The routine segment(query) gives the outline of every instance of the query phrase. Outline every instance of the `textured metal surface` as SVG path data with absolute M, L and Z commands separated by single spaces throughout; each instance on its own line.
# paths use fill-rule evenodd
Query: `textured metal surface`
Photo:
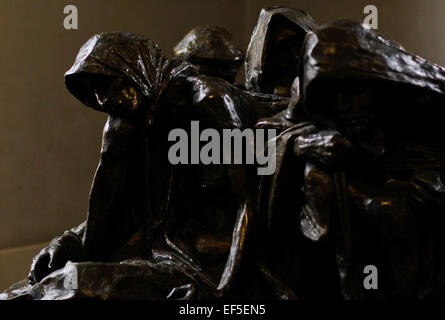
M 317 25 L 309 14 L 301 10 L 287 7 L 274 7 L 266 9 L 262 9 L 248 46 L 245 65 L 246 73 L 246 89 L 258 92 L 286 96 L 290 96 L 290 88 L 293 81 L 297 74 L 298 64 L 301 46 L 307 32 L 315 29 Z
M 187 167 L 173 167 L 167 160 L 167 136 L 170 129 L 179 127 L 189 131 L 190 120 L 198 120 L 205 125 L 216 129 L 252 127 L 256 120 L 257 99 L 222 79 L 202 75 L 189 63 L 179 59 L 167 60 L 157 45 L 147 38 L 126 33 L 113 32 L 93 36 L 81 49 L 72 68 L 64 75 L 68 90 L 86 106 L 109 114 L 103 133 L 101 157 L 91 188 L 87 221 L 56 238 L 34 258 L 29 277 L 32 286 L 17 284 L 1 297 L 8 299 L 75 299 L 86 298 L 109 299 L 123 298 L 127 299 L 198 298 L 221 297 L 229 292 L 243 260 L 248 227 L 247 222 L 252 213 L 245 169 L 241 166 L 203 165 Z
M 264 229 L 269 236 L 262 243 L 261 253 L 265 270 L 287 285 L 297 297 L 324 297 L 350 299 L 376 299 L 399 298 L 422 299 L 443 297 L 444 256 L 441 248 L 445 242 L 442 234 L 444 201 L 444 160 L 443 135 L 444 69 L 406 51 L 393 41 L 384 38 L 360 23 L 349 21 L 339 21 L 320 27 L 306 36 L 302 64 L 302 103 L 306 117 L 294 124 L 282 122 L 284 131 L 277 137 L 277 169 L 274 175 L 263 179 L 258 203 Z M 379 269 L 379 290 L 366 290 L 362 284 L 364 267 L 371 264 Z M 278 266 L 275 261 L 288 261 L 291 267 Z M 269 118 L 262 126 L 275 125 Z M 286 234 L 292 232 L 290 225 L 298 235 L 292 237 Z M 276 253 L 276 247 L 281 247 L 282 253 Z
M 202 74 L 212 76 L 219 77 L 233 83 L 240 67 L 244 60 L 244 53 L 236 46 L 232 40 L 232 36 L 228 31 L 223 28 L 215 26 L 206 25 L 204 26 L 197 26 L 187 33 L 184 37 L 174 48 L 174 52 L 176 57 L 186 60 L 195 65 Z
M 31 265 L 30 280 L 18 283 L 0 295 L 0 299 L 176 299 L 246 298 L 293 299 L 326 298 L 337 299 L 444 298 L 445 282 L 444 226 L 445 190 L 444 107 L 445 69 L 407 52 L 396 42 L 385 38 L 360 23 L 344 20 L 317 27 L 310 16 L 299 10 L 280 7 L 262 10 L 246 56 L 247 92 L 227 82 L 222 74 L 214 76 L 202 71 L 194 58 L 239 61 L 239 52 L 232 48 L 226 31 L 207 26 L 192 30 L 175 49 L 181 59 L 166 60 L 158 46 L 147 38 L 126 33 L 107 33 L 95 36 L 84 45 L 65 79 L 68 90 L 85 105 L 110 114 L 104 129 L 100 162 L 91 188 L 88 217 L 84 223 L 60 235 L 38 254 Z M 167 159 L 167 133 L 175 127 L 189 131 L 191 120 L 199 120 L 203 127 L 217 130 L 254 128 L 277 129 L 280 134 L 271 141 L 276 144 L 276 170 L 272 175 L 258 178 L 247 165 L 172 166 Z M 379 290 L 366 290 L 363 286 L 364 268 L 375 264 L 379 273 Z

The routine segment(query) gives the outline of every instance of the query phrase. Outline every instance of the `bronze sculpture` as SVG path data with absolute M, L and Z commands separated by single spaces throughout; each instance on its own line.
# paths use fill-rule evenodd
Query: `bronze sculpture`
M 263 9 L 251 38 L 246 59 L 246 90 L 232 85 L 242 59 L 241 52 L 230 42 L 231 36 L 224 29 L 208 26 L 194 28 L 175 48 L 176 58 L 168 60 L 157 45 L 147 37 L 121 32 L 104 33 L 92 37 L 81 49 L 72 68 L 64 75 L 67 89 L 85 105 L 109 115 L 103 134 L 101 158 L 91 189 L 87 221 L 55 238 L 34 260 L 29 275 L 30 284 L 22 281 L 0 295 L 0 299 L 193 299 L 240 298 L 304 299 L 311 298 L 353 299 L 374 298 L 443 298 L 445 261 L 441 248 L 445 243 L 440 231 L 444 223 L 441 213 L 445 205 L 445 187 L 442 182 L 445 154 L 442 146 L 445 84 L 445 69 L 406 52 L 400 45 L 381 36 L 360 23 L 342 20 L 319 27 L 304 11 L 283 7 Z M 168 134 L 174 128 L 188 129 L 188 123 L 199 120 L 204 127 L 217 129 L 273 128 L 281 132 L 275 139 L 277 164 L 275 174 L 259 179 L 249 165 L 218 165 L 174 166 L 167 160 Z M 369 263 L 378 266 L 381 281 L 379 290 L 369 292 L 363 288 L 363 267 Z
M 277 150 L 278 164 L 275 176 L 263 182 L 269 190 L 260 199 L 260 210 L 263 214 L 264 227 L 271 235 L 264 244 L 265 263 L 283 258 L 272 254 L 274 245 L 291 243 L 288 250 L 290 256 L 297 259 L 288 271 L 281 267 L 274 272 L 288 277 L 296 271 L 295 279 L 288 280 L 297 296 L 322 297 L 339 298 L 341 294 L 344 299 L 387 298 L 437 298 L 442 296 L 443 257 L 440 248 L 444 243 L 442 236 L 432 227 L 442 225 L 443 188 L 441 183 L 443 151 L 440 140 L 445 69 L 411 54 L 358 22 L 340 21 L 319 28 L 306 37 L 302 71 L 302 98 L 308 122 L 297 123 L 280 135 Z M 366 290 L 362 284 L 364 267 L 371 263 L 378 267 L 381 280 L 379 290 Z M 283 236 L 278 232 L 293 223 L 308 238 Z M 293 211 L 298 218 L 294 220 L 282 213 Z M 337 265 L 338 275 L 330 272 Z M 304 281 L 307 277 L 313 280 L 309 283 Z M 300 208 L 299 214 L 294 208 Z
M 337 241 L 337 252 L 340 262 L 344 295 L 354 299 L 371 297 L 392 298 L 397 297 L 421 299 L 441 297 L 444 283 L 440 279 L 443 268 L 443 255 L 440 248 L 444 243 L 442 235 L 434 231 L 434 226 L 442 225 L 443 195 L 444 189 L 441 180 L 444 151 L 442 145 L 442 128 L 445 69 L 401 49 L 363 25 L 349 21 L 340 21 L 319 29 L 306 39 L 303 87 L 303 96 L 308 117 L 321 128 L 338 130 L 339 135 L 331 141 L 338 146 L 326 162 L 328 168 L 332 168 L 330 180 L 337 198 L 337 219 L 337 226 L 332 228 L 343 235 Z M 381 291 L 366 291 L 357 280 L 362 277 L 364 265 L 373 257 L 383 279 Z M 322 227 L 328 226 L 327 209 L 321 214 L 314 204 L 305 215 L 306 220 L 316 221 L 320 218 Z M 295 147 L 297 154 L 311 153 L 309 144 L 315 145 L 315 140 L 307 144 L 312 137 L 307 136 L 297 139 Z M 310 184 L 303 187 L 310 204 L 316 192 Z M 314 91 L 326 90 L 324 103 L 314 97 Z M 305 179 L 311 180 L 311 169 L 306 168 Z M 347 60 L 339 59 L 341 55 L 351 57 Z M 309 161 L 316 161 L 313 156 L 308 155 Z M 319 171 L 318 177 L 326 175 Z
M 192 119 L 201 120 L 206 125 L 217 129 L 252 126 L 256 118 L 251 95 L 240 91 L 222 79 L 199 75 L 196 69 L 187 62 L 176 59 L 168 61 L 157 46 L 147 38 L 131 34 L 114 32 L 94 36 L 81 48 L 74 65 L 65 75 L 67 88 L 85 105 L 110 114 L 104 129 L 101 158 L 91 190 L 88 217 L 85 223 L 57 238 L 34 259 L 30 274 L 31 283 L 35 284 L 28 293 L 19 292 L 22 297 L 37 299 L 57 298 L 61 299 L 84 298 L 147 298 L 186 297 L 203 298 L 222 296 L 230 289 L 233 277 L 240 265 L 251 202 L 247 190 L 244 168 L 240 166 L 212 166 L 193 168 L 172 168 L 166 157 L 167 134 L 170 128 L 183 127 Z M 73 272 L 81 278 L 76 278 L 78 289 L 75 293 L 64 286 Z M 102 278 L 102 286 L 93 284 L 98 272 Z M 67 261 L 78 261 L 67 265 L 61 270 Z M 108 288 L 105 292 L 102 288 L 105 282 Z

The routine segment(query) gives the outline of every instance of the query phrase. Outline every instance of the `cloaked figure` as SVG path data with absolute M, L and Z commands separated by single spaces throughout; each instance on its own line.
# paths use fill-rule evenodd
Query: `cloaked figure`
M 240 68 L 244 61 L 244 53 L 235 44 L 232 39 L 232 34 L 222 27 L 207 25 L 203 25 L 195 27 L 187 33 L 184 37 L 173 49 L 175 57 L 183 59 L 193 64 L 201 74 L 214 77 L 221 78 L 233 84 Z
M 87 298 L 110 299 L 194 299 L 242 295 L 232 291 L 240 288 L 246 291 L 246 286 L 233 284 L 244 259 L 249 217 L 252 213 L 247 185 L 248 179 L 243 166 L 173 166 L 167 156 L 169 147 L 168 138 L 170 130 L 178 128 L 190 128 L 190 120 L 198 120 L 205 126 L 221 130 L 225 128 L 241 128 L 252 126 L 256 118 L 250 107 L 256 101 L 224 80 L 201 75 L 190 63 L 179 59 L 167 60 L 158 46 L 148 38 L 128 33 L 113 32 L 95 35 L 81 48 L 73 66 L 65 75 L 67 89 L 85 105 L 109 115 L 103 134 L 101 157 L 91 188 L 87 220 L 77 227 L 67 231 L 55 239 L 34 258 L 29 277 L 31 284 L 19 283 L 1 295 L 0 299 L 64 299 Z
M 310 15 L 301 10 L 287 7 L 271 7 L 273 8 L 262 9 L 251 37 L 246 56 L 246 89 L 261 93 L 290 97 L 290 88 L 294 79 L 297 75 L 297 71 L 301 48 L 306 34 L 310 31 L 316 29 L 316 24 Z
M 262 9 L 256 26 L 252 34 L 246 57 L 246 88 L 260 100 L 276 105 L 273 112 L 259 119 L 254 127 L 262 129 L 275 129 L 279 135 L 270 142 L 276 144 L 276 169 L 273 175 L 260 177 L 257 181 L 257 209 L 258 233 L 264 235 L 258 239 L 258 264 L 262 275 L 269 284 L 270 292 L 276 299 L 291 299 L 316 297 L 322 291 L 327 296 L 338 289 L 335 285 L 335 273 L 312 279 L 304 276 L 305 270 L 315 270 L 312 265 L 306 264 L 300 258 L 311 244 L 296 229 L 296 220 L 292 213 L 302 204 L 303 198 L 295 189 L 301 189 L 303 182 L 302 175 L 304 164 L 295 165 L 296 157 L 293 150 L 294 138 L 303 133 L 318 130 L 310 121 L 304 111 L 300 81 L 302 77 L 301 58 L 304 40 L 307 34 L 317 29 L 318 25 L 310 15 L 302 10 L 286 7 L 273 7 Z M 317 265 L 326 265 L 323 255 L 312 257 L 318 261 Z M 324 285 L 326 290 L 317 290 Z
M 304 192 L 308 203 L 303 207 L 302 228 L 305 234 L 315 240 L 331 235 L 336 242 L 338 263 L 344 296 L 353 299 L 373 297 L 390 298 L 398 297 L 420 299 L 443 297 L 445 257 L 441 248 L 445 242 L 440 230 L 444 225 L 445 188 L 443 184 L 445 151 L 442 140 L 444 136 L 445 69 L 408 52 L 361 24 L 349 21 L 341 21 L 323 27 L 307 37 L 304 64 L 303 94 L 307 115 L 317 126 L 326 130 L 316 136 L 303 136 L 296 140 L 295 152 L 310 159 L 306 166 Z M 365 290 L 363 283 L 365 265 L 375 265 L 378 271 L 378 290 Z M 332 199 L 332 206 L 318 207 L 323 195 Z M 322 182 L 321 193 L 317 191 Z
M 302 76 L 298 74 L 302 46 L 307 33 L 315 29 L 319 26 L 308 13 L 300 9 L 278 6 L 261 10 L 257 23 L 252 33 L 246 56 L 245 69 L 245 85 L 247 90 L 256 96 L 259 100 L 275 104 L 274 111 L 264 117 L 257 124 L 257 128 L 275 128 L 280 132 L 292 125 L 303 120 L 300 89 L 298 79 Z
M 257 207 L 257 233 L 263 235 L 258 239 L 257 248 L 257 257 L 259 269 L 269 284 L 270 291 L 276 299 L 340 298 L 340 289 L 333 250 L 330 243 L 323 242 L 315 243 L 310 240 L 300 231 L 299 220 L 300 210 L 305 202 L 304 195 L 301 191 L 304 181 L 305 158 L 295 154 L 294 147 L 296 139 L 309 133 L 313 134 L 323 131 L 313 124 L 305 113 L 300 90 L 300 79 L 296 77 L 291 89 L 292 94 L 288 108 L 273 116 L 259 120 L 255 127 L 266 129 L 275 128 L 279 133 L 276 137 L 267 142 L 275 144 L 276 161 L 276 169 L 272 175 L 261 177 L 258 182 Z M 331 205 L 326 201 L 327 206 Z
M 290 189 L 296 180 L 303 183 L 303 189 L 296 188 L 290 193 L 279 192 L 268 200 L 270 224 L 280 225 L 280 210 L 291 209 L 301 232 L 310 244 L 300 239 L 296 245 L 304 248 L 299 255 L 300 282 L 315 298 L 327 290 L 317 281 L 331 273 L 333 265 L 338 270 L 337 277 L 338 285 L 331 281 L 330 296 L 347 299 L 394 298 L 426 299 L 443 297 L 445 257 L 442 248 L 445 242 L 441 229 L 444 225 L 445 187 L 443 183 L 445 152 L 443 145 L 445 76 L 445 69 L 407 52 L 395 43 L 384 38 L 365 25 L 350 21 L 339 21 L 321 27 L 306 36 L 303 63 L 302 93 L 306 115 L 314 126 L 313 131 L 308 127 L 293 137 L 294 167 L 299 169 L 291 176 L 291 171 L 277 171 L 281 191 Z M 318 285 L 319 295 L 310 285 L 311 281 Z M 324 265 L 320 267 L 320 256 L 324 256 Z
M 261 10 L 257 23 L 252 33 L 246 55 L 245 69 L 246 74 L 245 85 L 247 90 L 262 94 L 279 96 L 284 97 L 290 97 L 290 90 L 292 83 L 297 75 L 297 72 L 301 48 L 306 34 L 310 31 L 316 29 L 317 25 L 311 16 L 302 10 L 286 7 L 273 7 Z

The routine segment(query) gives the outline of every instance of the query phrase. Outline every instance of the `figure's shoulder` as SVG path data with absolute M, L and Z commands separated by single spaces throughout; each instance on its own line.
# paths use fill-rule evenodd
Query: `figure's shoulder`
M 200 114 L 213 119 L 225 127 L 235 127 L 239 128 L 248 127 L 254 123 L 255 117 L 255 105 L 256 99 L 241 89 L 220 78 L 205 76 L 196 76 L 188 78 L 192 83 L 192 102 L 195 110 Z

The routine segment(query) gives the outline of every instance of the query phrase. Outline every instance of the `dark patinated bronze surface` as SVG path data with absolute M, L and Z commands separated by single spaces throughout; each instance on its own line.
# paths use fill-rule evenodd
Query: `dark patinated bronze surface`
M 160 48 L 147 37 L 121 32 L 104 33 L 94 36 L 81 48 L 73 66 L 65 75 L 66 88 L 84 105 L 109 115 L 103 133 L 101 157 L 92 185 L 86 221 L 58 236 L 33 259 L 28 279 L 17 283 L 0 295 L 0 300 L 141 299 L 217 299 L 221 298 L 278 299 L 383 299 L 394 298 L 427 299 L 443 298 L 445 288 L 444 219 L 445 201 L 445 150 L 443 145 L 445 114 L 445 69 L 408 52 L 397 42 L 386 39 L 363 24 L 346 20 L 319 26 L 303 11 L 285 7 L 262 9 L 246 54 L 246 89 L 232 83 L 244 58 L 227 31 L 219 27 L 203 26 L 192 29 L 175 48 L 175 58 L 168 60 Z M 215 164 L 172 165 L 168 160 L 169 131 L 179 128 L 191 135 L 191 121 L 199 121 L 201 129 L 275 129 L 279 134 L 269 142 L 276 146 L 276 170 L 271 176 L 257 176 L 255 165 Z M 364 268 L 370 264 L 378 268 L 379 290 L 368 290 L 363 286 Z
M 246 71 L 246 89 L 265 94 L 272 94 L 289 97 L 292 83 L 297 75 L 298 64 L 301 48 L 306 34 L 317 27 L 316 23 L 309 14 L 301 10 L 287 7 L 274 7 L 266 9 L 262 9 L 248 46 L 245 65 Z
M 100 162 L 91 189 L 87 221 L 58 237 L 34 259 L 29 278 L 33 286 L 27 296 L 32 299 L 117 298 L 214 298 L 224 296 L 230 289 L 244 256 L 248 217 L 251 213 L 251 200 L 246 169 L 240 165 L 221 165 L 174 167 L 167 160 L 168 132 L 175 127 L 189 130 L 191 120 L 199 120 L 202 125 L 216 129 L 252 127 L 256 120 L 256 100 L 222 79 L 202 75 L 188 62 L 175 59 L 168 62 L 157 45 L 147 38 L 127 33 L 112 32 L 94 36 L 82 47 L 73 66 L 65 75 L 67 89 L 88 107 L 110 114 L 104 129 Z M 76 291 L 64 287 L 74 272 L 76 276 Z M 10 297 L 26 295 L 14 288 L 8 293 Z M 68 260 L 74 262 L 64 268 Z
M 265 127 L 266 123 L 280 131 L 291 122 L 295 122 L 297 117 L 301 120 L 301 108 L 297 107 L 300 97 L 300 90 L 298 76 L 298 68 L 303 42 L 307 33 L 316 28 L 317 24 L 311 16 L 302 10 L 286 7 L 272 7 L 261 10 L 257 23 L 252 33 L 246 54 L 245 71 L 245 86 L 249 93 L 260 100 L 270 103 L 273 111 L 269 113 L 263 113 L 268 119 L 260 122 L 257 127 Z M 289 101 L 292 94 L 293 100 Z
M 277 169 L 274 176 L 265 178 L 262 183 L 259 205 L 265 230 L 269 230 L 270 236 L 262 244 L 263 263 L 275 272 L 299 296 L 362 299 L 408 298 L 412 299 L 441 298 L 445 284 L 443 280 L 444 260 L 442 248 L 445 243 L 440 229 L 444 222 L 441 214 L 445 203 L 443 179 L 444 152 L 442 140 L 443 135 L 444 69 L 410 53 L 361 24 L 350 21 L 339 21 L 319 28 L 306 36 L 302 68 L 302 98 L 306 119 L 285 130 L 277 138 Z M 364 269 L 368 265 L 375 265 L 379 271 L 379 290 L 366 290 L 363 285 Z M 294 230 L 299 229 L 301 234 L 290 238 L 282 232 L 293 223 Z M 291 267 L 279 266 L 274 262 L 290 258 Z M 284 245 L 283 251 L 277 254 L 276 247 Z M 331 272 L 332 268 L 338 268 L 337 276 Z

